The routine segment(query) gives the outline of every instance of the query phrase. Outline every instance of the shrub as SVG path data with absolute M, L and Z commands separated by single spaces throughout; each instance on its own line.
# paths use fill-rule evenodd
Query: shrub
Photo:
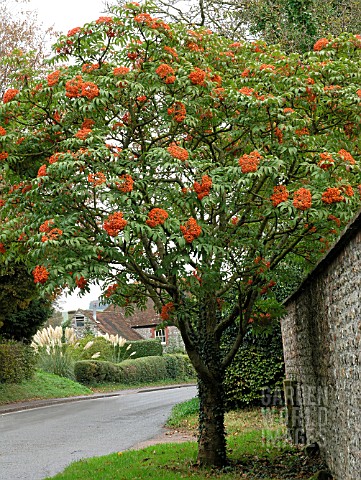
M 282 343 L 280 328 L 278 327 L 273 330 L 272 334 L 266 337 L 262 336 L 256 336 L 251 333 L 248 333 L 234 360 L 226 372 L 224 384 L 226 397 L 226 405 L 227 409 L 240 408 L 252 405 L 262 405 L 266 390 L 267 394 L 278 394 L 283 391 L 282 383 L 284 376 L 284 367 Z
M 167 374 L 168 379 L 180 380 L 181 379 L 196 378 L 196 373 L 192 365 L 188 356 L 184 354 L 165 354 L 164 357 L 166 362 Z
M 148 339 L 150 340 L 128 341 L 126 342 L 123 348 L 124 352 L 129 348 L 128 352 L 127 356 L 129 357 L 132 356 L 132 359 L 143 358 L 141 357 L 160 356 L 163 354 L 163 348 L 160 340 L 156 339 Z M 129 345 L 131 345 L 130 349 Z
M 189 378 L 194 378 L 194 372 L 190 364 L 189 358 L 185 355 L 167 355 L 162 356 L 133 359 L 129 359 L 117 364 L 105 361 L 91 360 L 76 361 L 74 369 L 75 375 L 77 381 L 84 384 L 111 383 L 121 383 L 126 385 L 152 382 L 160 380 L 185 380 Z
M 95 359 L 105 361 L 110 361 L 114 363 L 119 363 L 124 360 L 130 358 L 134 359 L 151 356 L 161 356 L 163 352 L 162 346 L 160 341 L 155 339 L 134 341 L 126 341 L 120 336 L 108 335 L 95 337 L 91 335 L 86 336 L 71 347 L 72 354 L 75 360 L 86 360 Z
M 35 371 L 36 357 L 32 348 L 22 343 L 14 341 L 5 341 L 0 344 L 0 383 L 21 383 L 23 380 L 31 378 Z
M 87 335 L 87 336 L 79 340 L 73 345 L 70 348 L 71 355 L 73 356 L 74 360 L 89 360 L 96 356 L 96 360 L 111 361 L 113 348 L 110 342 L 106 340 L 103 336 L 94 337 L 93 335 Z
M 122 383 L 129 384 L 144 382 L 145 383 L 161 380 L 167 380 L 167 373 L 166 362 L 163 357 L 159 357 L 151 356 L 153 357 L 140 358 L 133 360 L 129 359 L 122 362 L 120 366 L 122 373 Z
M 110 362 L 106 361 L 92 360 L 83 360 L 75 363 L 74 368 L 74 373 L 76 381 L 83 384 L 111 383 L 121 383 L 121 370 L 118 364 L 114 364 Z

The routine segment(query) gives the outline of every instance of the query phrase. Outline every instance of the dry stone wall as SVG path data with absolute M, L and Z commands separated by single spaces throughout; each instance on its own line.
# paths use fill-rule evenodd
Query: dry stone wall
M 287 314 L 282 323 L 286 376 L 285 390 L 288 406 L 288 430 L 296 443 L 318 443 L 328 465 L 336 480 L 354 480 L 361 479 L 361 214 L 330 253 L 323 259 L 297 292 L 286 302 Z

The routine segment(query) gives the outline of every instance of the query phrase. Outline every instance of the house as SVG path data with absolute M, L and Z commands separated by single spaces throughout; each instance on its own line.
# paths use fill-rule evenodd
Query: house
M 174 326 L 165 326 L 159 327 L 162 321 L 159 315 L 155 310 L 153 302 L 149 299 L 146 306 L 145 310 L 136 309 L 133 315 L 129 317 L 125 316 L 125 309 L 118 306 L 108 305 L 101 309 L 95 303 L 95 307 L 91 310 L 79 310 L 68 312 L 68 318 L 78 337 L 82 337 L 89 333 L 94 335 L 117 334 L 129 341 L 133 341 L 146 339 L 159 338 L 166 351 L 175 350 L 184 350 L 184 345 L 179 330 Z
M 286 401 L 288 408 L 288 429 L 295 443 L 317 443 L 335 479 L 341 480 L 354 480 L 360 478 L 361 464 L 361 256 L 361 211 L 348 226 L 339 240 L 329 252 L 318 264 L 301 286 L 285 303 L 287 314 L 281 321 L 282 328 L 286 375 L 285 390 Z

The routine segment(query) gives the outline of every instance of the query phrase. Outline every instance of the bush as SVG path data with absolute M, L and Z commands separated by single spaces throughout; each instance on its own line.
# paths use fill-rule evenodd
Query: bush
M 156 339 L 148 339 L 150 340 L 127 341 L 123 347 L 125 358 L 132 356 L 133 360 L 138 358 L 154 356 L 161 356 L 163 353 L 163 348 L 160 340 Z
M 166 362 L 167 374 L 167 378 L 177 380 L 191 378 L 196 378 L 196 373 L 192 365 L 188 356 L 184 354 L 165 354 L 164 357 Z
M 104 337 L 102 336 L 95 337 L 91 335 L 88 335 L 76 343 L 71 349 L 71 353 L 75 360 L 91 360 L 93 356 L 99 354 L 96 358 L 97 360 L 106 361 L 110 361 L 116 363 L 116 357 L 122 361 L 130 357 L 134 359 L 151 356 L 161 356 L 163 352 L 162 346 L 160 341 L 155 339 L 134 341 L 126 341 L 123 346 L 119 347 L 114 345 Z M 89 348 L 85 348 L 89 342 L 93 342 Z
M 185 380 L 189 378 L 194 378 L 195 374 L 190 364 L 189 358 L 185 355 L 167 355 L 162 356 L 133 359 L 129 359 L 117 364 L 105 361 L 91 360 L 76 361 L 74 370 L 76 379 L 80 383 L 93 385 L 99 383 L 121 383 L 127 385 L 152 382 L 160 380 Z
M 276 395 L 283 391 L 284 366 L 281 331 L 278 326 L 268 337 L 256 336 L 251 333 L 248 333 L 234 360 L 226 372 L 224 384 L 226 397 L 226 409 L 241 408 L 252 405 L 270 404 L 268 400 L 265 404 L 263 400 L 265 394 Z
M 99 352 L 99 356 L 97 356 L 97 360 L 110 361 L 112 357 L 113 347 L 111 343 L 101 336 L 95 337 L 92 335 L 87 335 L 87 336 L 77 341 L 77 343 L 70 348 L 70 352 L 74 359 L 75 360 L 88 360 L 92 359 L 93 355 L 97 355 Z
M 88 385 L 92 385 L 100 383 L 121 383 L 121 370 L 119 364 L 114 364 L 110 362 L 106 361 L 92 360 L 83 360 L 75 363 L 74 368 L 74 373 L 76 381 L 80 383 Z
M 20 383 L 24 380 L 32 377 L 35 371 L 36 357 L 32 348 L 22 343 L 14 341 L 6 341 L 0 344 L 0 383 Z

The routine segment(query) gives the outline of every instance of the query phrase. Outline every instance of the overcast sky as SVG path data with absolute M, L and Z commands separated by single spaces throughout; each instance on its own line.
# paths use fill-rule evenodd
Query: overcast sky
M 104 15 L 104 4 L 103 0 L 61 0 L 57 1 L 47 0 L 30 0 L 26 7 L 28 9 L 37 11 L 39 21 L 44 24 L 45 27 L 54 26 L 56 30 L 66 34 L 71 29 L 82 25 L 90 21 L 98 19 L 100 16 Z

